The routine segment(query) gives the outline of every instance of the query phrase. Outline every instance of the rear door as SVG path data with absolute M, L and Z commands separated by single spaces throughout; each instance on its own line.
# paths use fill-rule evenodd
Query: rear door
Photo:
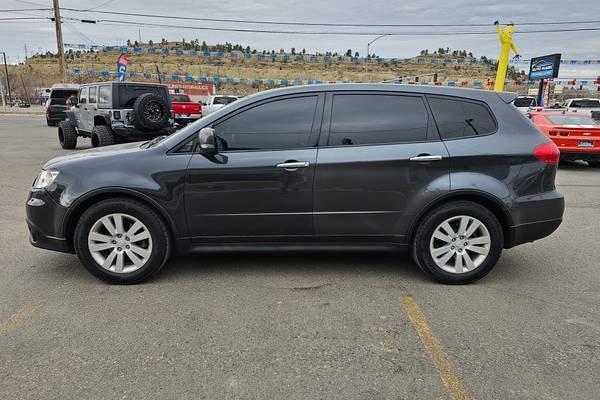
M 88 117 L 88 113 L 89 87 L 85 86 L 80 89 L 78 103 L 78 111 L 73 114 L 77 116 L 77 125 L 79 129 L 84 131 L 88 131 L 88 123 L 87 125 Z
M 448 152 L 437 134 L 433 120 L 423 96 L 414 94 L 391 92 L 336 92 L 328 94 L 324 115 L 323 130 L 329 131 L 327 135 L 322 134 L 318 156 L 314 192 L 315 232 L 319 240 L 342 241 L 362 241 L 403 242 L 410 223 L 426 203 L 449 191 L 449 165 Z

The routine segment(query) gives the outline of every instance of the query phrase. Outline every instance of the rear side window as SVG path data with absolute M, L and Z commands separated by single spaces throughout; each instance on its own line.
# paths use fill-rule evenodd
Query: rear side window
M 258 150 L 285 149 L 309 147 L 313 122 L 318 96 L 308 96 L 277 100 L 248 109 L 225 120 L 214 127 L 220 143 L 224 150 Z
M 101 108 L 111 108 L 112 102 L 112 86 L 110 85 L 104 85 L 99 87 L 98 102 L 98 106 Z
M 496 122 L 486 106 L 478 102 L 438 97 L 427 97 L 440 134 L 443 139 L 449 139 L 467 137 L 492 133 L 496 131 Z
M 336 94 L 333 98 L 330 132 L 328 146 L 397 143 L 426 141 L 429 115 L 421 97 L 401 95 L 365 94 Z

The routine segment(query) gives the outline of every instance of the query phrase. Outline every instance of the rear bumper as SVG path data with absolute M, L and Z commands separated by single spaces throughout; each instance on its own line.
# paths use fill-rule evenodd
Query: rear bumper
M 66 211 L 64 207 L 59 206 L 50 196 L 45 190 L 32 190 L 29 195 L 26 205 L 26 220 L 30 235 L 29 236 L 30 242 L 33 246 L 49 250 L 72 253 L 74 251 L 70 247 L 67 239 L 62 236 L 62 225 Z
M 562 194 L 556 191 L 553 191 L 533 196 L 522 198 L 517 202 L 513 213 L 515 224 L 507 227 L 504 248 L 510 248 L 525 243 L 532 242 L 548 236 L 554 232 L 561 224 L 564 211 L 564 198 Z
M 578 151 L 568 150 L 564 151 L 561 149 L 560 155 L 560 159 L 566 161 L 573 161 L 577 160 L 588 161 L 600 161 L 600 149 L 592 149 L 592 151 Z

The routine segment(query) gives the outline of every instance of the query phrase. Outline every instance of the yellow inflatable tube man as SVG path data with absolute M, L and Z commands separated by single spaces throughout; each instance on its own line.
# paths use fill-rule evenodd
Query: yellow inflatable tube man
M 504 91 L 504 87 L 510 52 L 511 48 L 515 54 L 512 60 L 518 60 L 520 57 L 518 50 L 512 40 L 512 36 L 515 30 L 512 24 L 507 25 L 504 31 L 497 20 L 493 23 L 496 27 L 501 44 L 501 49 L 500 56 L 498 61 L 497 74 L 494 87 L 494 91 Z

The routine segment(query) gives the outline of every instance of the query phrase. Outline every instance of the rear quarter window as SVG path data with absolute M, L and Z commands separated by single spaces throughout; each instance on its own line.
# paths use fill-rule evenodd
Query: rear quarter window
M 476 101 L 445 97 L 438 97 L 428 96 L 428 101 L 442 139 L 452 139 L 470 137 L 494 133 L 497 128 L 496 122 L 490 111 L 484 103 Z

